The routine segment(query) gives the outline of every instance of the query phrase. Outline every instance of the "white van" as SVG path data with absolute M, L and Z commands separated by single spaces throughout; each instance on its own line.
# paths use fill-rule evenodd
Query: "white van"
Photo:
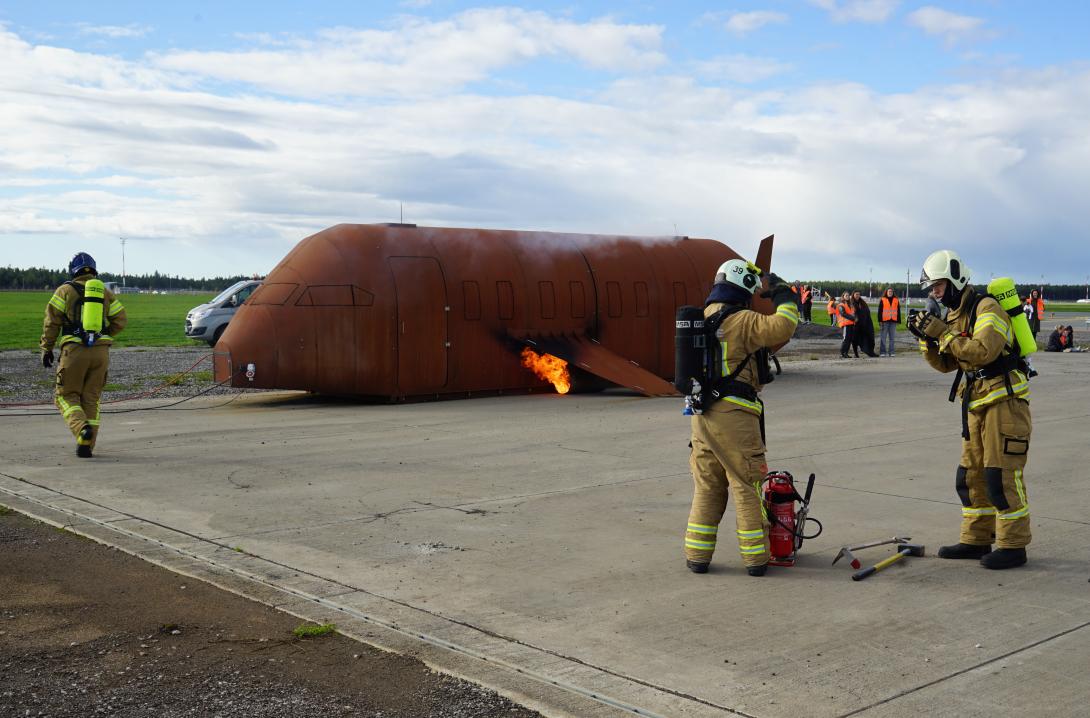
M 185 335 L 190 338 L 205 341 L 214 347 L 236 311 L 242 304 L 262 282 L 261 280 L 243 280 L 227 288 L 209 302 L 195 307 L 188 312 L 185 321 Z

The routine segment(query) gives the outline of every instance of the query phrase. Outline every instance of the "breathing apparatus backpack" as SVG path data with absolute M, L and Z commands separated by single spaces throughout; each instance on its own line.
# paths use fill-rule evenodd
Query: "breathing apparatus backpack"
M 89 347 L 94 345 L 99 335 L 103 334 L 107 325 L 105 307 L 105 287 L 103 282 L 95 277 L 84 283 L 72 281 L 65 282 L 76 290 L 79 296 L 75 306 L 76 323 L 70 323 L 66 317 L 62 331 L 79 338 L 82 344 Z
M 958 369 L 948 397 L 950 402 L 955 402 L 959 384 L 964 376 L 965 386 L 962 396 L 962 437 L 969 440 L 968 421 L 968 409 L 971 398 L 971 385 L 975 379 L 988 379 L 1002 375 L 1008 395 L 1013 396 L 1014 390 L 1010 378 L 1010 371 L 1020 370 L 1029 377 L 1036 375 L 1028 357 L 1038 350 L 1025 314 L 1025 308 L 1020 299 L 1012 278 L 1002 277 L 992 280 L 987 286 L 986 293 L 976 297 L 969 316 L 969 327 L 975 326 L 979 304 L 989 296 L 996 300 L 1011 319 L 1013 338 L 994 361 L 976 371 L 968 372 Z
M 730 395 L 759 403 L 756 389 L 748 383 L 737 380 L 738 375 L 751 359 L 755 359 L 759 382 L 763 385 L 773 381 L 774 376 L 769 368 L 769 351 L 763 348 L 749 354 L 726 376 L 722 375 L 723 358 L 721 345 L 716 334 L 723 321 L 733 314 L 746 308 L 738 305 L 729 305 L 705 319 L 702 308 L 686 305 L 678 308 L 675 319 L 675 361 L 674 386 L 685 398 L 685 414 L 700 414 L 717 399 Z

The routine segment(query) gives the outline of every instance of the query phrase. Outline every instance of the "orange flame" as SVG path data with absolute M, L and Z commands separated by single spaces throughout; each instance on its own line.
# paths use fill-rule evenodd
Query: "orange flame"
M 547 354 L 540 355 L 528 348 L 523 348 L 521 356 L 523 366 L 531 370 L 540 378 L 552 383 L 559 394 L 567 394 L 571 387 L 571 381 L 567 366 L 567 362 L 554 356 Z

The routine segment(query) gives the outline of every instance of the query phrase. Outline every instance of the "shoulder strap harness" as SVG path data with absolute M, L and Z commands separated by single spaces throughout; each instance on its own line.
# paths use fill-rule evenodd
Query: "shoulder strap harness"
M 962 438 L 969 441 L 968 420 L 968 412 L 971 399 L 971 389 L 973 381 L 980 379 L 989 379 L 1002 375 L 1008 395 L 1015 396 L 1009 372 L 1021 370 L 1028 374 L 1028 367 L 1018 351 L 1016 342 L 1008 340 L 1000 355 L 990 363 L 978 370 L 966 372 L 959 368 L 952 384 L 948 399 L 951 403 L 955 401 L 958 385 L 964 376 L 965 385 L 962 397 Z M 977 317 L 979 305 L 988 295 L 981 294 L 977 297 L 970 311 L 967 336 L 971 338 Z M 1015 312 L 1008 312 L 1012 317 Z

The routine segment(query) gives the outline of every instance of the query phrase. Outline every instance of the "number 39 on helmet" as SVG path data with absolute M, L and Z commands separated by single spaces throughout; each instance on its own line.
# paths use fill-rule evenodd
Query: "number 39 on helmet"
M 760 277 L 761 269 L 751 263 L 741 259 L 733 259 L 725 262 L 718 268 L 715 278 L 715 284 L 723 283 L 735 285 L 752 295 L 761 285 Z

